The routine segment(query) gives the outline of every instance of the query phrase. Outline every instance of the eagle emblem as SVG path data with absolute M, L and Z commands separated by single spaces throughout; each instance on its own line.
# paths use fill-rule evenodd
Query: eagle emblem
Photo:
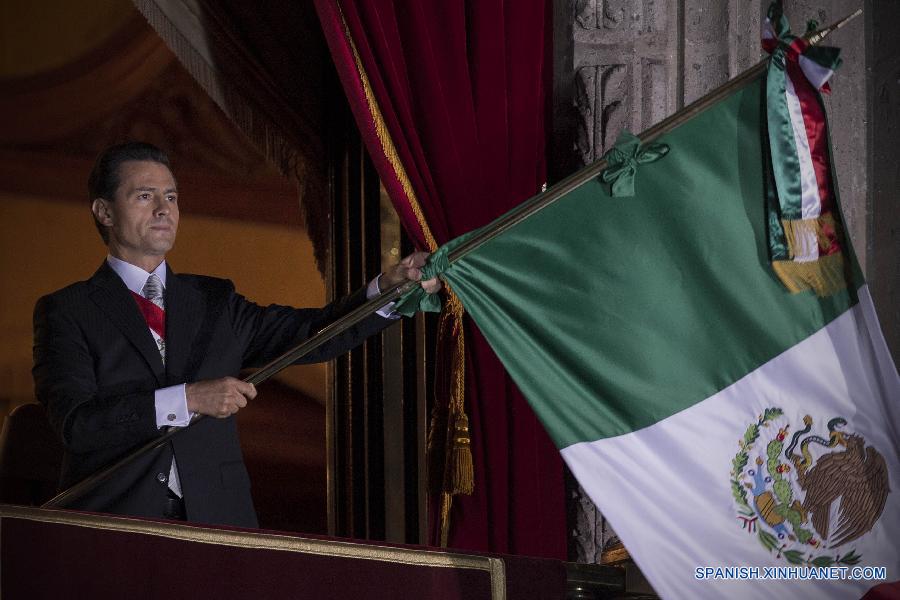
M 755 534 L 766 549 L 792 564 L 820 567 L 857 564 L 861 558 L 857 553 L 853 543 L 870 531 L 881 516 L 890 490 L 887 466 L 883 456 L 860 435 L 846 430 L 847 422 L 843 417 L 835 417 L 817 426 L 811 415 L 803 417 L 803 427 L 793 430 L 780 408 L 767 408 L 755 423 L 751 423 L 738 443 L 740 450 L 732 461 L 731 486 L 737 510 L 737 519 L 749 534 Z

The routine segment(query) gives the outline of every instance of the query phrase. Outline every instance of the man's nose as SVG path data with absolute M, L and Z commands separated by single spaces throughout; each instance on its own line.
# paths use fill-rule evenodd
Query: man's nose
M 154 215 L 167 215 L 170 211 L 170 207 L 167 200 L 165 196 L 156 196 L 156 204 L 154 208 Z

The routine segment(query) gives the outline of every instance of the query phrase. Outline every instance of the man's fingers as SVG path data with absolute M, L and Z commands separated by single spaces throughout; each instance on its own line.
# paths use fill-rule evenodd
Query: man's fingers
M 420 281 L 422 278 L 422 267 L 424 267 L 430 254 L 426 252 L 415 252 L 403 258 L 397 265 L 388 269 L 383 273 L 383 277 L 380 282 L 381 289 L 387 289 L 391 287 L 407 281 Z
M 219 418 L 224 418 L 232 415 L 248 405 L 248 401 L 256 398 L 257 390 L 253 384 L 231 377 L 226 377 L 215 380 L 209 380 L 188 384 L 185 389 L 188 408 L 191 412 L 196 412 Z
M 425 265 L 430 253 L 418 251 L 420 252 L 415 252 L 407 256 L 400 261 L 400 265 L 407 267 L 421 268 Z
M 234 391 L 220 400 L 218 404 L 218 408 L 215 415 L 220 418 L 224 418 L 236 414 L 239 410 L 247 405 L 247 399 L 241 394 L 235 392 Z
M 240 394 L 248 399 L 253 399 L 256 397 L 257 393 L 255 386 L 251 383 L 245 382 L 240 380 L 236 380 L 236 389 Z
M 438 292 L 442 287 L 442 282 L 437 278 L 433 278 L 421 282 L 421 286 L 428 294 L 432 294 Z
M 410 266 L 417 267 L 423 267 L 426 263 L 429 254 L 425 252 L 415 252 L 409 256 L 410 262 Z

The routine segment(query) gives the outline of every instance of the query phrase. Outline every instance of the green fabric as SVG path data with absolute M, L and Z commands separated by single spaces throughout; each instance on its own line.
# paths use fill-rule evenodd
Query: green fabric
M 558 447 L 627 433 L 655 423 L 723 389 L 824 326 L 856 302 L 853 292 L 842 292 L 820 299 L 811 293 L 789 294 L 769 268 L 761 128 L 765 127 L 761 77 L 659 140 L 673 149 L 666 159 L 641 166 L 641 181 L 629 203 L 616 202 L 597 180 L 591 181 L 445 268 L 442 273 L 531 403 Z M 453 240 L 442 252 L 462 242 Z
M 668 146 L 658 143 L 641 146 L 640 139 L 627 130 L 622 130 L 614 146 L 603 156 L 607 161 L 608 166 L 601 177 L 604 182 L 611 184 L 611 195 L 615 197 L 634 197 L 635 181 L 638 165 L 653 162 L 663 157 L 669 150 Z
M 762 168 L 764 175 L 765 203 L 769 257 L 771 261 L 792 259 L 781 219 L 781 208 L 776 186 L 772 163 L 772 156 L 767 127 L 761 130 L 762 139 L 761 150 L 763 158 L 762 163 Z
M 778 38 L 778 44 L 771 57 L 767 71 L 766 97 L 768 129 L 772 160 L 773 173 L 777 188 L 780 219 L 797 220 L 802 218 L 802 189 L 800 160 L 797 153 L 795 138 L 786 98 L 787 77 L 786 64 L 788 58 L 787 47 L 797 37 L 790 34 L 788 23 L 781 10 L 780 3 L 774 2 L 770 5 L 768 17 Z

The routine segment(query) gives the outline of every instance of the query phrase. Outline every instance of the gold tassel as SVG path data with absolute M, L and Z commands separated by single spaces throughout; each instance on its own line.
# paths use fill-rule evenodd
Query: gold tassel
M 804 254 L 802 247 L 802 240 L 815 238 L 819 249 L 827 252 L 831 246 L 831 240 L 828 235 L 828 231 L 837 236 L 837 229 L 833 214 L 829 212 L 813 219 L 787 220 L 782 221 L 789 252 L 791 258 Z
M 435 403 L 430 426 L 428 443 L 429 465 L 433 493 L 439 493 L 441 501 L 440 514 L 440 546 L 446 547 L 449 534 L 453 496 L 457 494 L 472 494 L 474 490 L 474 470 L 468 419 L 465 409 L 465 346 L 462 303 L 448 287 L 448 300 L 441 315 L 438 331 L 436 370 Z
M 804 262 L 786 261 L 773 261 L 772 266 L 776 274 L 788 290 L 792 293 L 797 293 L 811 289 L 820 297 L 829 296 L 847 287 L 846 266 L 842 252 L 824 256 L 815 261 Z
M 773 261 L 772 266 L 777 276 L 792 294 L 812 289 L 819 297 L 829 296 L 847 287 L 847 266 L 841 251 L 831 254 L 818 256 L 815 260 L 803 261 L 789 260 Z M 827 212 L 814 219 L 782 220 L 791 259 L 806 254 L 802 248 L 803 240 L 816 239 L 817 253 L 826 252 L 831 248 L 833 239 L 838 239 L 840 235 L 839 226 L 832 212 Z
M 464 414 L 458 414 L 454 426 L 455 430 L 452 459 L 453 466 L 451 487 L 452 493 L 457 494 L 461 493 L 471 495 L 474 489 L 474 472 L 468 427 L 468 417 Z
M 450 341 L 453 345 L 452 352 L 452 370 L 453 378 L 450 388 L 450 423 L 452 427 L 450 438 L 451 444 L 449 460 L 450 479 L 449 492 L 453 494 L 472 494 L 474 487 L 474 473 L 469 430 L 469 421 L 465 411 L 465 342 L 463 326 L 463 307 L 457 296 L 448 289 L 448 307 L 452 322 L 452 332 Z

